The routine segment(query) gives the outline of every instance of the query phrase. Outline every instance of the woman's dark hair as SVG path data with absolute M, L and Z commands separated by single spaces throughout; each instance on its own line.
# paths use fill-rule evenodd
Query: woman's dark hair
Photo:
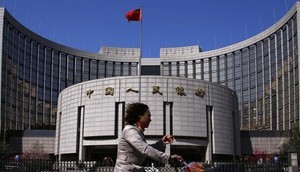
M 149 108 L 146 104 L 140 103 L 132 103 L 127 105 L 125 113 L 126 113 L 125 116 L 125 121 L 127 124 L 131 124 L 132 125 L 139 120 L 141 115 L 142 115 L 149 110 Z

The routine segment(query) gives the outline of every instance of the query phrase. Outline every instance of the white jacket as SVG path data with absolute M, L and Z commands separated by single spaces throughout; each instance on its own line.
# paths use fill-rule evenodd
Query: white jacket
M 144 171 L 142 165 L 144 161 L 147 157 L 162 163 L 167 163 L 170 157 L 171 156 L 161 151 L 165 149 L 165 145 L 161 140 L 152 145 L 147 144 L 143 133 L 136 126 L 130 125 L 126 125 L 119 140 L 117 158 L 115 167 L 113 172 L 135 172 Z

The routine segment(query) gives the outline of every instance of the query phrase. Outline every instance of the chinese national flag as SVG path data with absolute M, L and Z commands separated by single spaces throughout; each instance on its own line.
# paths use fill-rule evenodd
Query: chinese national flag
M 142 18 L 141 9 L 136 9 L 132 10 L 126 13 L 125 17 L 127 18 L 129 22 L 132 21 L 141 21 Z

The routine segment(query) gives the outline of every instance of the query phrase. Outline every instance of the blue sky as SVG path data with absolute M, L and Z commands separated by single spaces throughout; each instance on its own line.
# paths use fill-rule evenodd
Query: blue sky
M 187 1 L 179 0 L 0 0 L 0 5 L 5 7 L 16 19 L 26 27 L 45 38 L 64 45 L 93 53 L 97 53 L 101 46 L 122 47 L 131 48 L 140 46 L 140 22 L 128 22 L 124 16 L 126 12 L 143 6 L 143 57 L 159 57 L 159 49 L 166 47 L 177 47 L 195 45 L 199 45 L 205 51 L 220 48 L 242 41 L 255 35 L 271 26 L 277 21 L 295 4 L 296 0 L 185 0 Z

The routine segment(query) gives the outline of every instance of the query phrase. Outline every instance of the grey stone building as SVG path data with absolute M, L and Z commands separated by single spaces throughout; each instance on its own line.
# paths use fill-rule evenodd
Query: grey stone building
M 149 142 L 153 142 L 160 139 L 166 134 L 173 134 L 176 138 L 176 142 L 168 147 L 167 151 L 179 154 L 189 160 L 198 161 L 212 161 L 213 156 L 216 158 L 233 159 L 241 155 L 240 145 L 241 147 L 237 95 L 230 89 L 215 83 L 200 80 L 175 77 L 157 76 L 142 76 L 141 81 L 142 85 L 139 91 L 139 78 L 128 76 L 126 77 L 117 77 L 95 80 L 84 82 L 68 87 L 61 92 L 58 101 L 58 119 L 56 133 L 55 154 L 59 156 L 59 160 L 73 159 L 86 160 L 100 160 L 107 156 L 116 158 L 118 139 L 124 127 L 124 111 L 127 103 L 138 102 L 139 98 L 139 94 L 141 94 L 141 102 L 146 103 L 149 107 L 152 115 L 152 121 L 149 128 L 146 129 L 145 134 Z

